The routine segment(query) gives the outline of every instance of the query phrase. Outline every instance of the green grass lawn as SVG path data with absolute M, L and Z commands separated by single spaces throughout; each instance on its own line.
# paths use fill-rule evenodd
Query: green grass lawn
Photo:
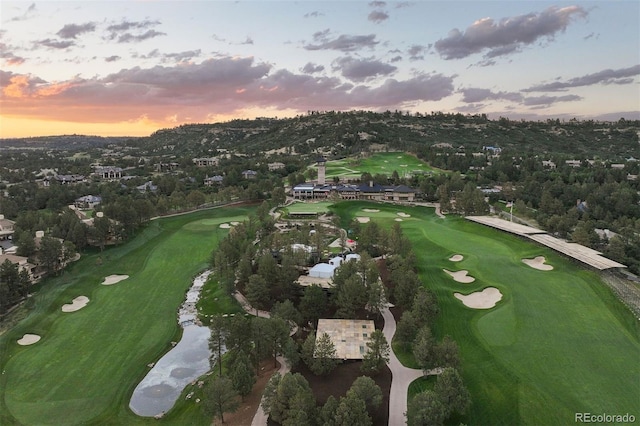
M 409 154 L 402 152 L 390 152 L 386 153 L 376 153 L 364 159 L 347 158 L 339 160 L 326 161 L 326 177 L 330 179 L 337 176 L 348 179 L 360 178 L 362 173 L 367 172 L 373 175 L 378 174 L 385 174 L 390 177 L 395 170 L 401 177 L 408 173 L 442 172 L 441 170 L 430 167 L 428 164 Z
M 290 214 L 303 213 L 309 213 L 307 212 L 317 213 L 321 214 L 329 211 L 329 207 L 334 203 L 332 202 L 323 201 L 319 202 L 295 202 L 284 208 L 285 211 Z
M 574 424 L 575 412 L 634 414 L 638 418 L 640 414 L 640 343 L 638 322 L 601 281 L 597 274 L 547 248 L 457 217 L 439 218 L 428 208 L 409 208 L 361 203 L 342 203 L 333 207 L 343 220 L 361 213 L 363 207 L 379 209 L 390 217 L 372 218 L 389 227 L 393 223 L 391 217 L 399 208 L 412 216 L 400 223 L 412 242 L 421 279 L 437 295 L 441 313 L 432 328 L 438 339 L 449 333 L 456 341 L 461 349 L 462 373 L 474 401 L 470 411 L 462 420 L 464 424 L 520 424 L 543 425 Z M 465 307 L 452 294 L 457 291 L 467 294 L 491 286 L 498 288 L 504 297 L 492 310 L 475 310 Z M 443 268 L 454 270 L 467 269 L 477 280 L 470 284 L 459 284 L 443 272 Z M 555 270 L 539 271 L 526 266 L 520 259 L 544 255 Z M 448 260 L 453 253 L 465 256 L 462 262 L 455 263 Z
M 124 245 L 85 256 L 61 276 L 47 281 L 29 303 L 33 305 L 32 313 L 14 328 L 0 337 L 0 424 L 144 424 L 158 421 L 135 416 L 128 408 L 131 392 L 148 371 L 147 364 L 157 361 L 170 347 L 170 341 L 180 339 L 180 329 L 177 323 L 177 311 L 194 276 L 206 267 L 212 250 L 228 231 L 219 227 L 219 223 L 244 220 L 248 212 L 248 208 L 222 208 L 153 221 L 136 238 Z M 196 405 L 184 402 L 182 397 L 176 408 L 161 422 L 172 424 L 211 424 Z M 61 306 L 79 295 L 86 295 L 91 301 L 83 310 L 71 313 L 61 313 Z M 15 343 L 25 332 L 42 335 L 40 342 L 30 346 L 20 346 Z M 104 277 L 112 274 L 126 274 L 131 278 L 111 286 L 100 285 Z M 222 307 L 234 307 L 227 302 L 221 302 Z

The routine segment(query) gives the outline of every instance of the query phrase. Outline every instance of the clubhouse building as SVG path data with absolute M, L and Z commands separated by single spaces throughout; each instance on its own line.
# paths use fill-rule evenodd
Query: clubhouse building
M 323 184 L 305 183 L 297 185 L 292 188 L 292 195 L 294 199 L 306 200 L 313 199 L 324 199 L 332 197 L 336 197 L 345 200 L 361 200 L 380 201 L 403 202 L 413 202 L 417 191 L 405 185 L 391 186 L 385 186 L 370 182 L 367 184 Z
M 292 189 L 291 194 L 294 199 L 309 200 L 326 199 L 332 197 L 347 200 L 360 200 L 379 201 L 402 202 L 413 202 L 417 191 L 405 185 L 386 186 L 377 184 L 372 181 L 367 183 L 355 184 L 326 184 L 325 160 L 321 158 L 317 160 L 318 174 L 317 183 L 304 183 L 296 185 Z

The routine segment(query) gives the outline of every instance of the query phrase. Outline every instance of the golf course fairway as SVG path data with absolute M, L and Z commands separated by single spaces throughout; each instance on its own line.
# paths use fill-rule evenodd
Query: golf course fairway
M 386 228 L 391 227 L 398 212 L 406 213 L 401 224 L 404 234 L 411 240 L 421 281 L 437 295 L 441 313 L 432 328 L 437 339 L 449 334 L 458 343 L 462 360 L 461 371 L 472 398 L 472 405 L 467 415 L 454 421 L 472 425 L 519 424 L 542 425 L 575 424 L 575 413 L 632 415 L 640 419 L 640 345 L 638 320 L 612 295 L 597 273 L 549 249 L 453 215 L 441 220 L 430 208 L 397 206 L 359 202 L 342 202 L 332 208 L 346 222 L 357 215 L 363 215 L 363 209 L 380 209 L 379 213 L 365 213 Z M 477 310 L 465 307 L 453 293 L 471 294 L 488 287 L 496 287 L 503 296 L 494 308 Z M 543 271 L 528 267 L 521 259 L 544 256 L 554 270 Z M 476 280 L 471 283 L 458 283 L 442 270 L 467 270 Z M 463 255 L 463 260 L 455 262 L 449 260 L 453 254 Z
M 33 308 L 28 317 L 0 338 L 0 425 L 140 424 L 155 423 L 159 420 L 137 417 L 128 407 L 132 391 L 149 369 L 147 365 L 156 361 L 171 347 L 171 341 L 179 341 L 181 330 L 177 323 L 177 311 L 194 276 L 207 267 L 211 252 L 229 231 L 220 227 L 221 223 L 245 220 L 250 208 L 230 207 L 213 209 L 153 221 L 132 240 L 122 245 L 84 256 L 60 276 L 46 281 L 41 290 L 28 302 Z M 177 405 L 161 422 L 169 424 L 212 424 L 194 404 L 180 406 L 182 398 Z M 84 308 L 72 313 L 61 312 L 61 306 L 80 295 L 88 297 L 90 301 Z M 30 346 L 20 346 L 15 342 L 27 333 L 41 335 L 41 340 Z M 127 279 L 108 286 L 99 284 L 111 274 L 129 275 Z

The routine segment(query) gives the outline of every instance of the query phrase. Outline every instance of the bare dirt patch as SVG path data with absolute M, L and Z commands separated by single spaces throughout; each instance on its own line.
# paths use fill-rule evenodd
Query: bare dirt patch
M 546 260 L 544 256 L 538 256 L 533 259 L 522 259 L 522 262 L 535 269 L 541 270 L 544 271 L 549 271 L 554 269 L 553 266 L 545 264 Z
M 31 345 L 38 342 L 41 338 L 41 336 L 33 334 L 24 334 L 22 338 L 18 340 L 17 341 L 18 344 L 23 346 L 30 345 Z
M 456 282 L 463 283 L 468 284 L 466 283 L 471 283 L 475 281 L 474 277 L 468 275 L 468 271 L 466 270 L 454 271 L 450 271 L 446 269 L 443 269 L 444 273 L 445 272 L 453 278 Z
M 111 275 L 106 277 L 102 283 L 102 285 L 113 285 L 130 277 L 127 275 Z
M 320 406 L 324 405 L 329 396 L 333 395 L 337 399 L 345 395 L 348 390 L 357 377 L 364 375 L 360 370 L 362 363 L 361 361 L 352 360 L 341 363 L 336 369 L 326 376 L 316 376 L 301 362 L 291 372 L 302 374 L 309 383 L 318 404 Z M 386 365 L 383 370 L 377 375 L 371 377 L 381 389 L 383 395 L 383 399 L 379 408 L 372 416 L 373 426 L 386 426 L 388 422 L 389 395 L 391 386 L 391 372 Z
M 475 309 L 489 309 L 494 307 L 498 301 L 502 300 L 502 293 L 496 288 L 492 287 L 488 287 L 480 292 L 475 292 L 468 295 L 464 295 L 460 293 L 454 293 L 454 296 L 462 302 L 467 307 Z
M 235 426 L 246 426 L 251 425 L 253 419 L 260 404 L 264 390 L 271 376 L 277 371 L 279 367 L 274 368 L 274 364 L 272 359 L 261 362 L 260 375 L 257 379 L 250 394 L 245 397 L 237 411 L 234 413 L 224 413 L 224 425 Z M 214 418 L 214 425 L 221 425 L 219 418 Z
M 79 310 L 85 307 L 89 302 L 89 298 L 85 296 L 79 296 L 75 298 L 74 298 L 71 304 L 66 304 L 61 307 L 62 312 L 74 312 Z

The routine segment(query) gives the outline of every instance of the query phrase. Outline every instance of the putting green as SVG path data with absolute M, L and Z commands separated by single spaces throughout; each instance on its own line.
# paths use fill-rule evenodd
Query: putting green
M 458 420 L 466 424 L 523 424 L 542 425 L 573 424 L 575 412 L 632 414 L 640 417 L 640 345 L 637 320 L 611 293 L 597 275 L 551 250 L 520 239 L 514 236 L 454 217 L 438 219 L 431 208 L 404 208 L 413 220 L 400 222 L 405 234 L 412 242 L 421 280 L 437 294 L 441 313 L 433 327 L 434 334 L 440 338 L 449 333 L 457 342 L 461 352 L 463 376 L 472 396 L 473 404 L 468 415 Z M 491 286 L 498 288 L 504 296 L 494 309 L 476 310 L 464 307 L 452 294 L 459 290 L 466 294 Z M 361 212 L 362 208 L 376 208 L 394 213 L 399 207 L 362 203 L 339 203 L 334 208 L 344 221 Z M 462 287 L 441 270 L 451 267 L 451 252 L 465 256 L 454 268 L 468 270 L 477 280 Z M 534 270 L 520 260 L 543 255 L 555 268 L 551 271 Z M 385 226 L 392 226 L 392 218 L 373 218 Z
M 320 201 L 322 202 L 296 202 L 291 204 L 285 208 L 289 214 L 303 213 L 324 213 L 329 211 L 329 207 L 334 203 L 332 202 Z
M 385 174 L 390 177 L 395 170 L 401 176 L 412 173 L 441 172 L 441 170 L 430 167 L 428 164 L 409 154 L 402 152 L 389 152 L 385 153 L 375 153 L 370 156 L 360 160 L 354 158 L 326 161 L 326 178 L 332 178 L 338 176 L 342 178 L 360 178 L 362 173 L 367 172 L 373 175 L 378 174 Z
M 206 267 L 211 251 L 228 230 L 220 229 L 217 224 L 246 218 L 248 208 L 222 208 L 153 221 L 141 234 L 125 245 L 84 257 L 62 276 L 49 281 L 35 297 L 35 308 L 28 318 L 0 338 L 0 424 L 142 424 L 156 420 L 139 418 L 128 410 L 129 398 L 134 388 L 148 370 L 147 364 L 155 361 L 171 347 L 169 342 L 180 339 L 176 314 L 194 275 Z M 70 300 L 72 294 L 86 294 L 92 302 L 72 315 L 60 312 L 61 302 Z M 174 418 L 176 424 L 211 424 L 196 409 L 183 410 L 187 418 Z M 38 344 L 22 347 L 16 344 L 16 337 L 27 332 L 35 332 L 43 337 Z M 99 285 L 103 278 L 115 272 L 128 275 L 128 279 L 112 286 Z

